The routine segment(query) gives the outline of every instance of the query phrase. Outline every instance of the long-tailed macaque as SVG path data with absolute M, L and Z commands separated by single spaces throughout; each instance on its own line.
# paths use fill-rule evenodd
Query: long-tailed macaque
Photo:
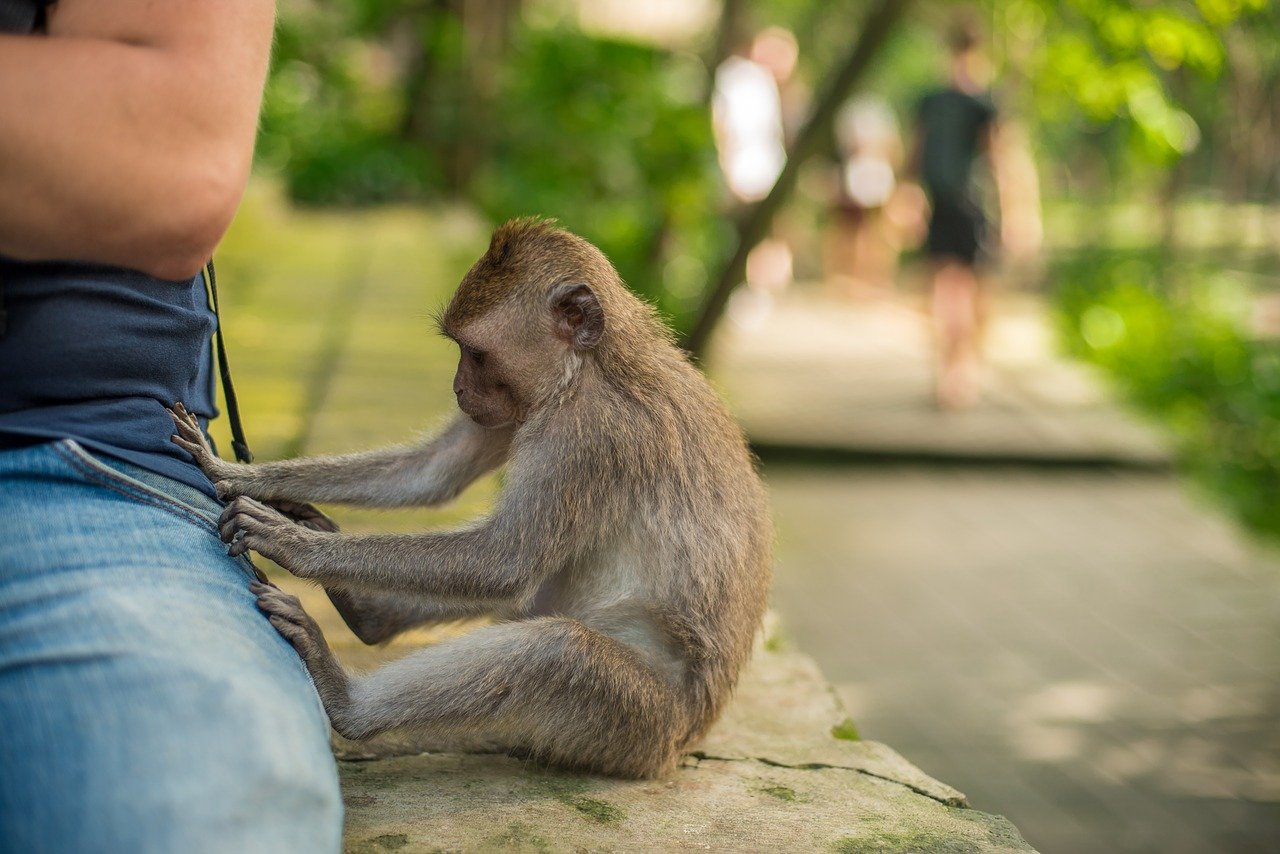
M 267 585 L 255 585 L 259 606 L 307 664 L 335 730 L 357 740 L 396 727 L 415 727 L 441 739 L 477 738 L 552 764 L 623 776 L 662 775 L 717 718 L 747 657 L 764 609 L 771 569 L 771 529 L 766 498 L 742 434 L 702 376 L 676 347 L 652 309 L 629 292 L 603 254 L 585 240 L 538 220 L 517 220 L 498 228 L 487 251 L 466 275 L 441 318 L 441 330 L 461 348 L 454 389 L 461 413 L 430 441 L 364 453 L 247 466 L 216 459 L 194 421 L 175 406 L 176 443 L 191 453 L 229 502 L 221 531 L 233 554 L 253 549 L 298 576 L 326 585 L 360 638 L 372 644 L 412 625 L 479 614 L 496 614 L 498 622 L 409 655 L 364 676 L 346 673 L 297 599 Z M 480 475 L 506 463 L 505 488 L 492 514 L 458 530 L 407 535 L 348 535 L 301 525 L 265 503 L 335 502 L 380 507 L 436 504 L 449 500 Z

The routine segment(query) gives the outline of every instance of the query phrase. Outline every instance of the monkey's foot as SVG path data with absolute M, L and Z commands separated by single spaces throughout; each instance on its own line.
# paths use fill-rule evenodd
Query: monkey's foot
M 172 443 L 187 451 L 214 484 L 219 496 L 225 498 L 229 492 L 229 485 L 226 481 L 225 463 L 217 457 L 200 427 L 195 415 L 186 410 L 183 403 L 178 402 L 166 410 L 175 423 L 175 432 L 171 438 Z
M 250 585 L 250 589 L 257 597 L 257 605 L 277 632 L 289 642 L 309 667 L 323 656 L 328 655 L 328 648 L 318 625 L 302 607 L 299 599 L 271 585 L 255 582 Z
M 282 513 L 256 500 L 241 496 L 228 503 L 221 516 L 219 532 L 222 540 L 228 544 L 228 555 L 237 556 L 251 549 L 295 573 L 306 576 L 298 569 L 306 564 L 304 552 L 309 538 L 323 535 L 297 525 Z

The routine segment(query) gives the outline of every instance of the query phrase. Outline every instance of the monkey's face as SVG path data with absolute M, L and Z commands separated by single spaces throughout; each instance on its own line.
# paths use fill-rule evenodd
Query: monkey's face
M 510 303 L 490 310 L 459 328 L 448 328 L 445 333 L 459 346 L 459 360 L 453 386 L 460 410 L 482 427 L 495 428 L 523 422 L 529 412 L 543 396 L 539 378 L 546 373 L 546 363 L 554 354 L 545 351 L 549 336 L 516 305 Z
M 523 420 L 524 413 L 509 379 L 504 373 L 501 354 L 486 348 L 478 342 L 466 342 L 459 340 L 460 358 L 453 385 L 459 408 L 476 423 L 484 427 L 495 428 Z
M 583 293 L 591 294 L 584 284 L 570 285 L 571 297 L 553 297 L 549 306 L 544 297 L 531 306 L 519 301 L 509 301 L 458 329 L 449 329 L 445 332 L 459 345 L 460 358 L 453 386 L 460 410 L 481 426 L 495 428 L 524 422 L 531 411 L 537 409 L 564 381 L 568 361 L 586 312 L 600 313 L 592 295 L 589 305 L 580 305 Z M 593 332 L 593 343 L 600 333 Z

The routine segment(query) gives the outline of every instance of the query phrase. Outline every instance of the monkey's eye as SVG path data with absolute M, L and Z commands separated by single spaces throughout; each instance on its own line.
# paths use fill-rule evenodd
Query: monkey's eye
M 462 349 L 465 356 L 476 366 L 483 366 L 486 358 L 486 353 L 463 345 Z

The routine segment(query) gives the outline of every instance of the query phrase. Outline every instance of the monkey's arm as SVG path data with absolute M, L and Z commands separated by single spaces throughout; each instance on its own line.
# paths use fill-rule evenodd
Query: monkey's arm
M 231 543 L 230 554 L 240 554 L 250 548 L 295 574 L 329 586 L 417 595 L 451 603 L 487 608 L 507 606 L 530 595 L 552 568 L 563 565 L 568 557 L 569 532 L 563 524 L 564 514 L 547 513 L 547 501 L 529 500 L 517 510 L 502 510 L 475 528 L 413 535 L 344 535 L 309 530 L 292 524 L 274 509 L 242 496 L 229 504 L 222 516 L 221 538 Z
M 331 502 L 377 507 L 396 507 L 440 504 L 453 498 L 478 477 L 502 464 L 509 453 L 512 429 L 485 429 L 460 413 L 444 430 L 426 442 L 346 455 L 305 458 L 252 465 L 233 463 L 218 458 L 209 446 L 194 417 L 179 403 L 170 412 L 177 427 L 173 442 L 191 453 L 223 498 L 245 495 L 262 501 Z

